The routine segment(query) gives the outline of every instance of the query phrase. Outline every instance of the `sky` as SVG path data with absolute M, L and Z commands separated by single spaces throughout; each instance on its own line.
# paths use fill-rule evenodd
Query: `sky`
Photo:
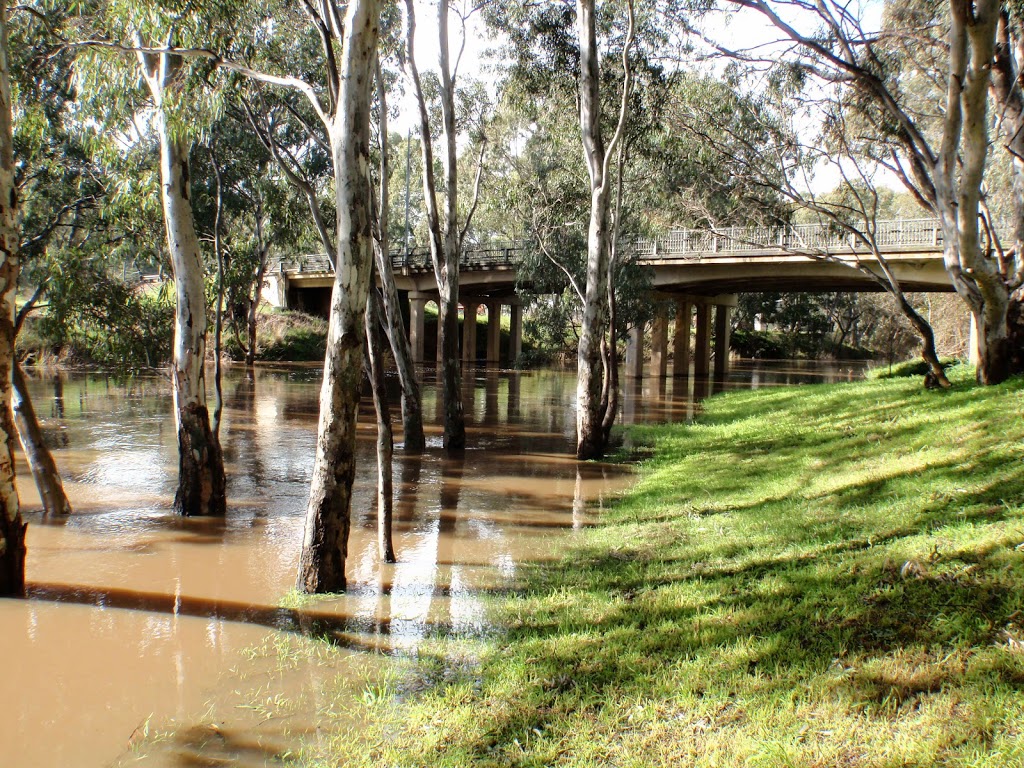
M 755 48 L 764 55 L 780 54 L 788 44 L 779 43 L 781 33 L 757 12 L 749 10 L 734 12 L 717 12 L 706 17 L 704 28 L 709 36 L 734 48 Z M 469 16 L 466 29 L 465 46 L 459 69 L 460 78 L 476 78 L 488 85 L 492 95 L 496 94 L 497 77 L 494 70 L 501 65 L 485 55 L 498 44 L 489 38 L 481 13 L 477 11 Z M 437 6 L 435 0 L 415 0 L 417 16 L 416 59 L 421 73 L 438 71 L 438 57 Z M 881 0 L 852 0 L 849 9 L 860 17 L 866 30 L 880 29 L 883 7 Z M 391 130 L 404 134 L 415 129 L 416 109 L 411 93 L 407 93 L 398 102 L 398 115 L 391 120 Z M 822 165 L 815 173 L 810 189 L 818 193 L 834 189 L 842 178 L 839 169 L 833 166 Z M 463 41 L 462 29 L 456 13 L 450 12 L 449 37 L 451 54 L 454 60 Z M 904 191 L 898 179 L 885 171 L 876 180 L 879 186 Z M 473 8 L 475 4 L 466 0 L 456 0 L 455 7 L 466 9 Z M 785 18 L 799 28 L 800 17 L 791 13 Z
M 485 53 L 496 45 L 489 37 L 481 15 L 478 10 L 469 17 L 464 38 L 458 14 L 449 12 L 449 45 L 450 55 L 454 61 L 464 40 L 466 45 L 459 64 L 458 76 L 462 78 L 472 77 L 488 84 L 493 96 L 497 79 L 488 69 L 495 65 L 485 60 Z M 437 21 L 437 4 L 432 0 L 416 0 L 416 61 L 421 75 L 429 71 L 439 72 L 439 41 Z M 414 99 L 407 88 L 407 92 L 399 102 L 399 114 L 391 120 L 391 131 L 406 133 L 414 126 L 417 116 Z M 464 9 L 473 8 L 474 4 L 465 0 L 457 0 L 455 7 Z

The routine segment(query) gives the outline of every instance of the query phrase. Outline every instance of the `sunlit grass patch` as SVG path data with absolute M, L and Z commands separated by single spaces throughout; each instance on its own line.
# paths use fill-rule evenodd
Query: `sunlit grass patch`
M 521 594 L 494 602 L 495 619 L 505 631 L 483 639 L 469 659 L 441 638 L 421 660 L 427 685 L 370 700 L 370 736 L 345 746 L 345 764 L 467 766 L 781 766 L 1012 766 L 1024 764 L 1020 735 L 1024 707 L 1024 380 L 981 389 L 959 368 L 952 391 L 929 392 L 910 379 L 736 393 L 712 399 L 698 425 L 635 428 L 633 441 L 654 448 L 637 485 L 606 513 L 603 525 L 585 532 L 561 562 L 528 567 Z

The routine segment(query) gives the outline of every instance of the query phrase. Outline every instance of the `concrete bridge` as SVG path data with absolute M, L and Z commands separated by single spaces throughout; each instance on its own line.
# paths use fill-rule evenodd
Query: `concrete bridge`
M 667 376 L 669 328 L 672 324 L 673 375 L 687 375 L 691 365 L 691 334 L 694 338 L 692 361 L 696 377 L 709 377 L 713 359 L 715 378 L 724 378 L 727 371 L 730 316 L 739 292 L 878 291 L 880 287 L 863 269 L 882 274 L 871 251 L 834 225 L 809 224 L 774 227 L 737 227 L 720 230 L 674 229 L 657 238 L 642 239 L 632 244 L 640 264 L 651 269 L 659 310 L 652 325 L 651 376 Z M 461 259 L 460 296 L 465 313 L 463 359 L 468 362 L 476 349 L 476 321 L 480 306 L 485 306 L 489 318 L 500 318 L 503 306 L 510 307 L 510 345 L 504 356 L 500 347 L 500 323 L 488 322 L 487 362 L 514 361 L 521 351 L 522 315 L 516 292 L 519 254 L 530 245 L 523 240 L 468 246 Z M 935 219 L 877 221 L 874 240 L 905 291 L 952 291 L 952 286 L 942 264 L 942 230 Z M 271 275 L 264 294 L 272 305 L 327 315 L 334 273 L 323 254 L 282 261 Z M 414 358 L 421 363 L 425 360 L 424 323 L 426 304 L 438 298 L 428 250 L 392 255 L 398 289 L 406 302 Z M 626 371 L 629 376 L 642 376 L 643 329 L 633 329 L 627 349 Z M 666 308 L 674 302 L 674 319 Z M 715 329 L 712 351 L 712 322 Z

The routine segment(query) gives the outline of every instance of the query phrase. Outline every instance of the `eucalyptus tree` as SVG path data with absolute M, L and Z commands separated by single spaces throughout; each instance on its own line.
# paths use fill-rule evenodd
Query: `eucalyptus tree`
M 277 36 L 299 42 L 315 39 L 323 52 L 323 65 L 312 73 L 280 74 L 262 71 L 207 48 L 142 47 L 137 54 L 187 58 L 245 76 L 254 81 L 299 92 L 327 132 L 323 147 L 333 169 L 336 222 L 335 238 L 324 243 L 335 270 L 320 405 L 317 442 L 298 573 L 298 586 L 306 592 L 331 592 L 344 590 L 352 487 L 355 469 L 355 441 L 365 335 L 365 314 L 372 277 L 373 248 L 372 227 L 372 196 L 368 173 L 370 161 L 370 101 L 380 17 L 379 0 L 353 0 L 344 7 L 335 0 L 325 0 L 319 4 L 303 3 L 300 10 L 288 5 L 274 5 L 260 23 L 250 23 L 238 54 L 249 60 Z M 319 88 L 310 82 L 314 73 L 324 78 Z
M 391 145 L 388 129 L 388 112 L 387 84 L 379 53 L 375 68 L 378 152 L 379 151 L 377 204 L 375 208 L 375 248 L 376 270 L 381 282 L 382 321 L 394 358 L 402 389 L 402 412 L 405 450 L 422 451 L 425 447 L 420 389 L 416 377 L 410 341 L 405 332 L 391 257 L 390 223 Z
M 416 19 L 413 0 L 406 0 L 406 24 L 404 66 L 416 103 L 421 151 L 423 190 L 431 257 L 439 295 L 438 334 L 444 409 L 443 445 L 448 452 L 456 452 L 465 449 L 465 420 L 461 392 L 461 370 L 458 331 L 459 279 L 459 258 L 478 204 L 486 141 L 479 127 L 473 138 L 479 148 L 474 187 L 468 207 L 460 218 L 459 197 L 459 170 L 457 109 L 458 81 L 461 52 L 452 61 L 449 37 L 449 0 L 437 0 L 439 54 L 437 92 L 442 124 L 443 210 L 439 198 L 435 174 L 432 122 L 424 85 L 415 57 Z M 467 15 L 460 15 L 464 34 Z
M 379 28 L 380 6 L 378 0 L 352 0 L 344 10 L 335 0 L 326 0 L 318 5 L 304 4 L 309 24 L 324 52 L 325 87 L 319 91 L 300 77 L 264 74 L 242 65 L 218 62 L 256 80 L 297 90 L 303 94 L 327 132 L 326 148 L 334 174 L 335 211 L 337 219 L 333 250 L 327 251 L 336 266 L 321 394 L 317 444 L 298 573 L 298 586 L 308 592 L 330 592 L 344 590 L 352 489 L 355 467 L 354 451 L 365 332 L 365 314 L 372 279 L 373 241 L 371 228 L 372 198 L 368 174 L 370 159 L 370 101 Z
M 15 159 L 13 149 L 13 106 L 8 51 L 8 2 L 0 0 L 0 595 L 20 595 L 24 594 L 25 538 L 26 525 L 22 518 L 16 485 L 13 446 L 15 431 L 11 405 L 12 395 L 11 373 L 14 360 L 15 299 L 19 267 L 20 229 L 18 218 L 18 203 L 15 185 Z
M 761 72 L 756 73 L 754 89 L 734 66 L 726 78 L 707 76 L 692 78 L 691 87 L 704 96 L 673 104 L 669 110 L 679 131 L 692 137 L 729 169 L 734 184 L 743 184 L 764 202 L 754 207 L 772 215 L 767 224 L 788 224 L 792 213 L 803 221 L 821 224 L 825 230 L 844 234 L 866 256 L 851 262 L 817 243 L 803 241 L 798 237 L 785 237 L 777 245 L 788 252 L 814 260 L 838 263 L 857 270 L 890 296 L 921 338 L 921 354 L 929 369 L 929 381 L 946 388 L 950 385 L 936 351 L 934 334 L 929 324 L 908 298 L 879 241 L 879 225 L 889 198 L 877 185 L 873 168 L 854 146 L 857 129 L 848 122 L 850 112 L 843 93 L 817 93 L 799 73 L 794 73 L 788 62 L 768 70 L 767 86 Z M 830 193 L 817 193 L 813 174 L 832 171 L 839 183 Z M 724 220 L 708 210 L 702 224 L 713 230 Z M 744 218 L 728 212 L 727 226 L 741 223 Z M 820 128 L 808 136 L 807 126 L 813 125 L 820 120 Z M 794 211 L 780 211 L 780 203 L 788 204 Z
M 1013 93 L 1019 94 L 1019 78 L 1006 76 L 1015 66 L 996 65 L 997 77 L 992 80 L 1000 19 L 1013 20 L 1014 7 L 991 0 L 952 0 L 946 5 L 920 3 L 887 5 L 882 30 L 866 28 L 861 18 L 846 4 L 833 1 L 809 4 L 794 1 L 733 0 L 728 6 L 756 11 L 780 32 L 787 44 L 795 44 L 794 66 L 824 87 L 850 94 L 846 101 L 858 118 L 858 134 L 869 158 L 894 174 L 917 200 L 940 219 L 943 232 L 944 263 L 953 285 L 972 313 L 979 329 L 978 381 L 989 384 L 1004 380 L 1021 359 L 1010 334 L 1009 317 L 1019 318 L 1019 310 L 1010 312 L 1011 305 L 1019 304 L 1024 256 L 1019 248 L 1004 249 L 987 209 L 983 186 L 991 147 L 989 103 L 991 88 L 1004 103 L 1004 136 L 1013 136 Z M 916 90 L 922 83 L 935 94 L 923 108 Z M 745 55 L 750 62 L 763 63 L 763 54 Z M 934 62 L 942 62 L 940 72 L 928 71 Z M 1014 212 L 1018 222 L 1024 214 L 1024 204 Z M 1013 141 L 1006 144 L 1012 155 Z
M 329 145 L 324 126 L 306 101 L 297 93 L 271 93 L 255 84 L 242 88 L 242 102 L 250 123 L 260 141 L 271 154 L 285 179 L 302 194 L 308 205 L 317 235 L 330 260 L 334 249 L 330 228 L 333 217 L 327 195 L 331 174 Z M 404 331 L 387 241 L 388 206 L 387 187 L 383 178 L 388 178 L 387 91 L 377 53 L 376 121 L 380 156 L 381 189 L 374 220 L 376 265 L 382 287 L 385 327 L 401 383 L 404 444 L 406 450 L 421 451 L 424 447 L 421 398 L 409 343 Z M 277 35 L 259 50 L 260 65 L 298 70 L 303 77 L 317 81 L 331 71 L 330 57 L 335 53 L 321 45 L 319 49 L 312 49 L 283 35 Z M 293 26 L 302 12 L 281 8 L 273 11 L 277 23 L 290 18 Z M 393 34 L 388 36 L 393 47 Z
M 52 32 L 61 24 L 61 12 L 51 9 L 46 13 L 34 6 L 19 6 L 9 25 L 9 57 L 18 120 L 13 133 L 14 151 L 18 159 L 15 182 L 20 207 L 21 233 L 19 282 L 23 288 L 33 287 L 31 297 L 19 308 L 14 327 L 15 338 L 47 289 L 53 264 L 64 248 L 83 242 L 87 230 L 96 225 L 97 204 L 103 195 L 100 170 L 87 151 L 85 131 L 74 115 L 76 95 L 70 77 L 73 58 Z M 54 459 L 44 440 L 20 366 L 15 360 L 13 375 L 15 419 L 24 454 L 37 486 L 45 515 L 63 515 L 72 511 Z
M 622 56 L 624 78 L 618 122 L 607 147 L 604 140 L 600 91 L 600 60 L 597 37 L 595 0 L 577 0 L 577 23 L 580 49 L 579 116 L 584 154 L 590 178 L 591 194 L 587 249 L 587 270 L 584 291 L 583 314 L 577 360 L 578 381 L 577 392 L 577 457 L 581 459 L 599 458 L 605 450 L 608 432 L 602 407 L 602 392 L 607 366 L 603 364 L 602 345 L 608 320 L 609 271 L 612 236 L 609 226 L 609 205 L 615 184 L 611 166 L 625 129 L 630 83 L 630 48 L 633 42 L 634 24 L 632 0 L 627 0 L 628 23 Z
M 94 18 L 99 38 L 89 42 L 82 56 L 81 79 L 99 113 L 108 120 L 129 121 L 137 117 L 141 107 L 132 84 L 141 79 L 148 94 L 152 125 L 160 146 L 160 193 L 168 251 L 173 271 L 176 303 L 175 334 L 171 368 L 179 458 L 179 477 L 174 506 L 183 515 L 224 515 L 226 504 L 223 456 L 217 435 L 212 431 L 206 396 L 205 366 L 208 325 L 203 260 L 192 207 L 190 151 L 201 117 L 188 109 L 203 92 L 193 77 L 202 75 L 176 49 L 210 41 L 211 34 L 226 33 L 232 9 L 218 5 L 147 6 L 145 14 L 136 3 L 127 2 L 107 4 Z M 215 108 L 215 101 L 204 105 L 209 109 Z M 115 48 L 116 56 L 103 55 Z M 125 66 L 134 58 L 135 67 Z

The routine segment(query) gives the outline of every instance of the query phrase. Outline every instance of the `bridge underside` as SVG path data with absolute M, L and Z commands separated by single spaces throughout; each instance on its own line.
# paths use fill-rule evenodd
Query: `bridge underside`
M 655 295 L 674 301 L 677 308 L 672 319 L 664 312 L 653 320 L 649 374 L 659 378 L 668 375 L 669 327 L 674 327 L 672 342 L 672 375 L 694 377 L 724 379 L 727 374 L 730 318 L 738 293 L 778 292 L 881 291 L 885 286 L 864 269 L 881 276 L 878 264 L 851 248 L 841 249 L 827 259 L 768 251 L 732 255 L 719 253 L 667 258 L 650 255 L 641 262 L 652 270 Z M 481 358 L 493 363 L 503 359 L 514 362 L 521 350 L 521 308 L 516 294 L 517 272 L 513 264 L 469 264 L 460 272 L 460 303 L 464 306 L 463 359 L 467 363 Z M 282 271 L 272 274 L 266 295 L 271 304 L 328 316 L 334 274 L 323 271 Z M 401 295 L 415 361 L 423 362 L 428 354 L 425 321 L 427 303 L 438 301 L 433 270 L 418 267 L 396 270 L 396 283 Z M 912 292 L 948 292 L 953 290 L 937 248 L 894 248 L 885 258 L 904 291 Z M 500 318 L 503 306 L 509 306 L 511 337 L 506 350 L 501 349 L 499 323 L 489 322 L 486 344 L 477 345 L 476 320 L 482 305 L 490 319 Z M 635 378 L 644 375 L 643 329 L 635 329 L 627 347 L 626 374 Z
M 857 267 L 858 263 L 880 278 L 883 271 L 870 259 L 861 259 L 851 252 L 828 261 L 799 256 L 762 255 L 737 258 L 696 259 L 690 262 L 649 260 L 644 263 L 654 269 L 653 283 L 656 290 L 668 293 L 708 294 L 773 292 L 884 291 L 882 284 Z M 903 289 L 910 292 L 947 292 L 953 289 L 940 257 L 933 253 L 908 252 L 890 254 L 886 260 Z

